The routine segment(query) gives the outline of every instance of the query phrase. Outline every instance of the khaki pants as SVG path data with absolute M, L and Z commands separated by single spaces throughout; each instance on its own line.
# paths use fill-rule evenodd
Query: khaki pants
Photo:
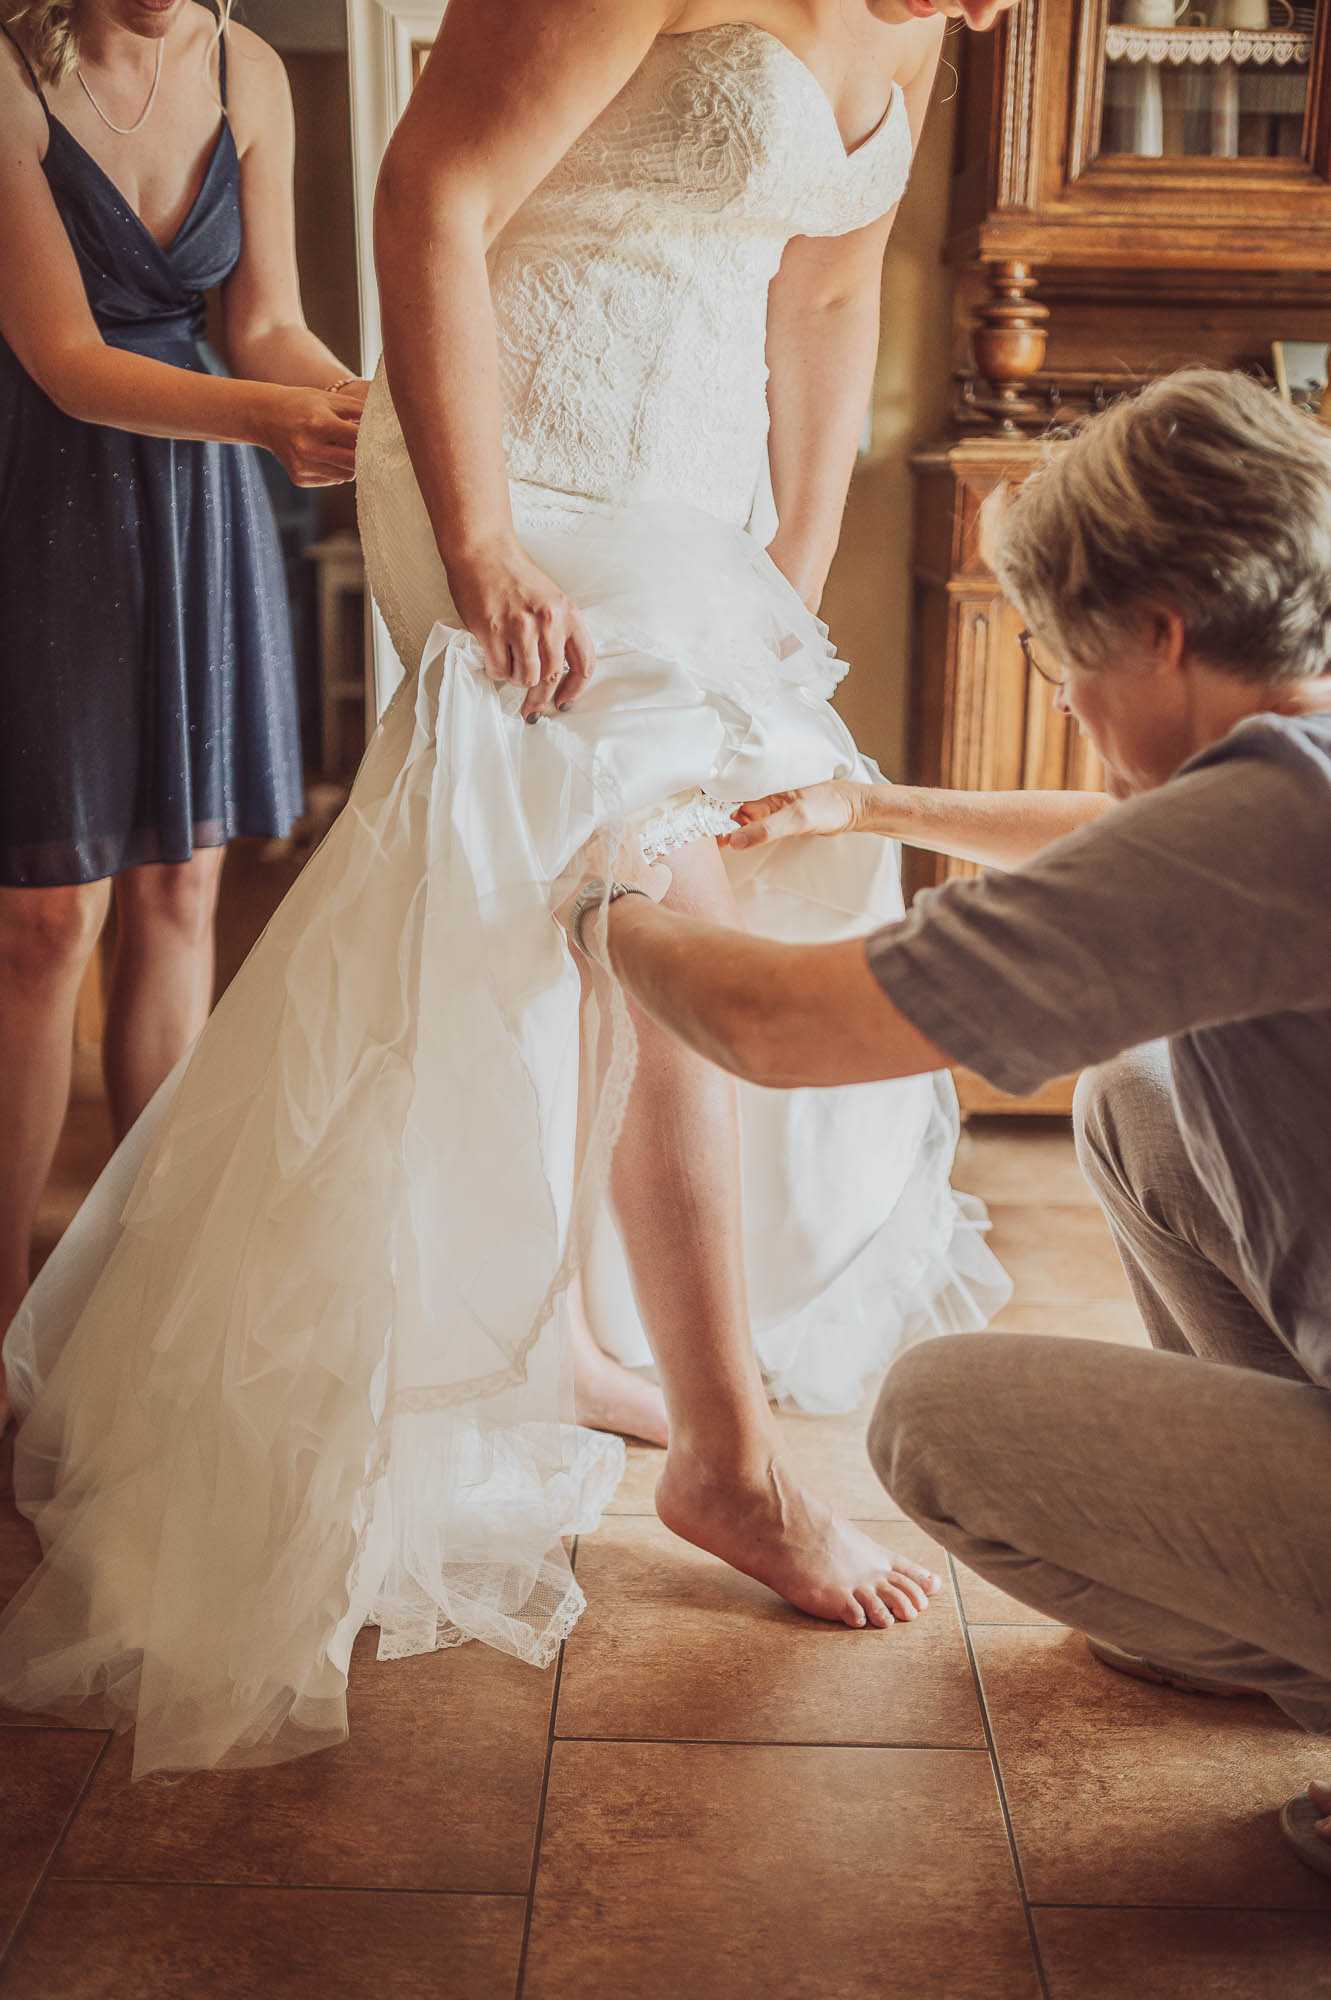
M 1316 1385 L 1246 1296 L 1222 1220 L 1191 1169 L 1175 1120 L 1162 1048 L 1137 1050 L 1082 1078 L 1075 1111 L 1081 1164 L 1101 1201 L 1156 1352 L 1085 1340 L 995 1334 L 938 1338 L 906 1353 L 889 1372 L 872 1422 L 868 1447 L 877 1471 L 904 1511 L 970 1567 L 1026 1604 L 1126 1649 L 1209 1677 L 1262 1688 L 1304 1728 L 1331 1733 L 1331 1391 Z

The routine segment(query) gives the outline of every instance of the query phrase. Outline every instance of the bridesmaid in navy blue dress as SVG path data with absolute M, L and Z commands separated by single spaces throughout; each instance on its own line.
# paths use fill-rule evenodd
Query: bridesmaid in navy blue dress
M 349 480 L 364 386 L 303 324 L 293 246 L 290 97 L 280 60 L 256 37 L 188 0 L 0 0 L 0 593 L 0 1167 L 0 1328 L 27 1288 L 30 1235 L 66 1107 L 76 992 L 114 887 L 118 931 L 104 1054 L 113 1119 L 123 1132 L 204 1023 L 211 997 L 213 911 L 223 852 L 233 835 L 285 833 L 301 807 L 301 768 L 287 607 L 276 531 L 253 445 L 269 447 L 300 485 Z M 221 289 L 232 380 L 203 343 L 204 293 Z

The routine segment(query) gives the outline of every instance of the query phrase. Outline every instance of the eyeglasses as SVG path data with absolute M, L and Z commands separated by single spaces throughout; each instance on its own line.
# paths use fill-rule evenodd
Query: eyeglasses
M 1052 671 L 1041 663 L 1035 655 L 1032 642 L 1032 636 L 1028 629 L 1022 629 L 1017 636 L 1027 670 L 1034 672 L 1056 689 L 1063 686 L 1065 675 Z

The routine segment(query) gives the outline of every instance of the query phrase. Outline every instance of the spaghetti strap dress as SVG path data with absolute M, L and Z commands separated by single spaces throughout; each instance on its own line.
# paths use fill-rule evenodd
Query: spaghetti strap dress
M 155 438 L 86 422 L 61 412 L 0 340 L 0 884 L 26 888 L 88 883 L 143 863 L 179 862 L 235 836 L 284 834 L 302 809 L 301 755 L 290 620 L 277 530 L 255 451 L 247 446 Z M 99 165 L 50 110 L 24 57 L 50 126 L 43 170 L 80 268 L 93 315 L 106 344 L 195 372 L 224 372 L 204 340 L 205 296 L 233 272 L 242 248 L 238 152 L 226 116 L 197 197 L 171 242 L 160 245 Z M 226 44 L 219 44 L 221 100 L 226 106 Z

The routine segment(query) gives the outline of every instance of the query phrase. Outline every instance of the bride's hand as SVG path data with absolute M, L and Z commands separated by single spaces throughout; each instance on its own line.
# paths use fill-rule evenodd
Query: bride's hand
M 722 844 L 739 851 L 793 835 L 835 835 L 856 829 L 861 786 L 848 781 L 832 780 L 797 791 L 776 793 L 738 807 L 734 814 L 738 831 L 725 837 Z
M 529 690 L 520 710 L 525 721 L 569 706 L 584 690 L 595 666 L 594 647 L 579 610 L 564 593 L 516 544 L 487 551 L 448 566 L 449 586 L 462 621 L 482 646 L 487 676 L 496 681 L 510 681 Z

